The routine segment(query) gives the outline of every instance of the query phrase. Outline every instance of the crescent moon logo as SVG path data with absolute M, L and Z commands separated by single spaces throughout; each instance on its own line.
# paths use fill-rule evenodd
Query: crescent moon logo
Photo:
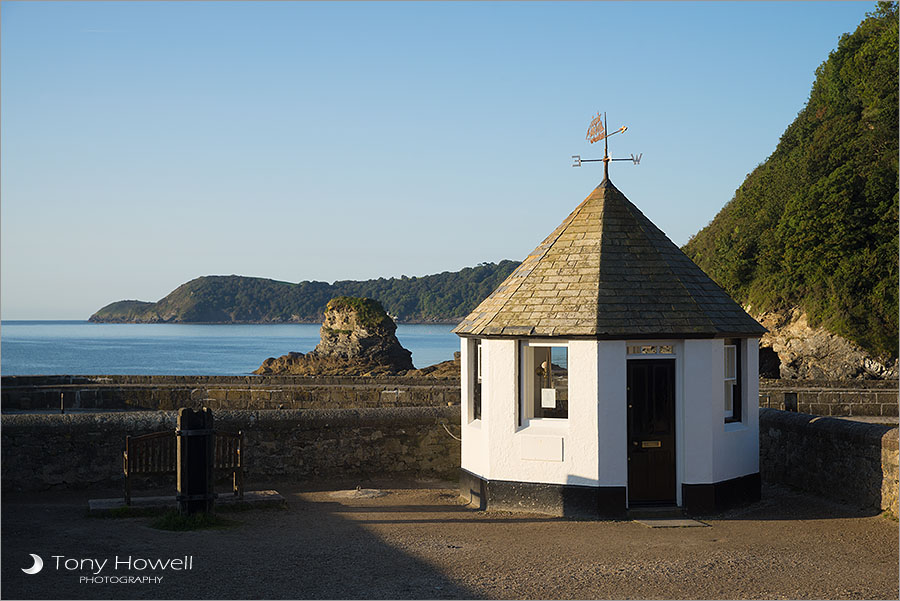
M 31 568 L 22 568 L 22 571 L 28 574 L 32 575 L 37 573 L 41 571 L 43 567 L 43 562 L 41 557 L 35 554 L 29 554 L 33 558 L 34 564 Z

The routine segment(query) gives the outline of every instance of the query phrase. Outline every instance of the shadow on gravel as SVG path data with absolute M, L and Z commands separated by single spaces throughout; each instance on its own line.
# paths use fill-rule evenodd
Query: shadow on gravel
M 158 531 L 149 527 L 150 518 L 99 519 L 87 516 L 84 503 L 4 502 L 2 514 L 2 598 L 29 599 L 130 599 L 250 599 L 254 598 L 437 599 L 479 598 L 482 594 L 457 583 L 411 553 L 388 544 L 330 503 L 308 502 L 292 496 L 287 510 L 251 510 L 227 515 L 239 524 L 232 529 L 183 532 Z M 193 570 L 126 569 L 126 558 L 164 559 L 191 556 Z M 98 575 L 86 565 L 66 570 L 65 561 L 69 558 L 109 560 Z M 32 565 L 31 553 L 42 556 L 45 569 L 31 576 L 20 570 Z M 131 576 L 163 577 L 160 582 L 124 582 L 121 578 Z M 114 581 L 84 580 L 96 576 L 120 578 Z M 454 508 L 443 506 L 431 510 L 446 511 Z
M 761 521 L 838 519 L 870 517 L 880 515 L 882 511 L 872 508 L 861 508 L 816 496 L 810 493 L 797 491 L 781 484 L 763 483 L 760 501 L 715 514 L 700 514 L 691 516 L 699 519 L 722 520 L 748 520 Z

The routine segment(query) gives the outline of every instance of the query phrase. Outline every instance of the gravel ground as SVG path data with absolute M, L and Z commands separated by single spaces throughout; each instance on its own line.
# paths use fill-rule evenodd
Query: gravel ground
M 149 527 L 150 518 L 100 518 L 87 516 L 87 499 L 118 494 L 57 493 L 41 495 L 4 495 L 2 505 L 2 598 L 144 598 L 149 599 L 254 598 L 704 598 L 833 598 L 898 599 L 898 522 L 776 487 L 764 487 L 763 502 L 702 520 L 709 527 L 652 529 L 632 521 L 577 521 L 532 514 L 476 511 L 461 505 L 451 483 L 365 482 L 361 485 L 387 494 L 356 494 L 355 483 L 335 483 L 312 490 L 297 486 L 273 486 L 288 498 L 288 509 L 259 509 L 221 514 L 237 523 L 228 529 L 185 532 L 160 531 Z M 91 570 L 57 568 L 54 557 L 109 560 L 99 577 L 163 576 L 160 583 L 84 583 L 79 578 L 91 576 Z M 187 555 L 194 559 L 191 571 L 113 569 L 114 560 L 174 558 Z M 39 574 L 25 575 L 20 569 L 31 565 L 30 553 L 41 555 L 46 565 Z

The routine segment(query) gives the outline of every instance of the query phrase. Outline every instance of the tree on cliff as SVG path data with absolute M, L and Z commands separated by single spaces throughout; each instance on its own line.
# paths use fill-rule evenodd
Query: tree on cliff
M 843 35 L 837 48 L 819 68 L 807 103 L 784 133 L 774 153 L 748 176 L 731 200 L 712 221 L 688 242 L 683 250 L 735 298 L 750 306 L 753 312 L 802 307 L 811 320 L 881 356 L 898 357 L 898 4 L 882 1 L 852 34 Z

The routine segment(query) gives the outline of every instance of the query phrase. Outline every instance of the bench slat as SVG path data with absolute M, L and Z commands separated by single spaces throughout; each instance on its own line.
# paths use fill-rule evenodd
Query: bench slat
M 126 437 L 126 448 L 123 454 L 123 468 L 126 492 L 126 504 L 130 504 L 130 476 L 134 474 L 168 474 L 177 472 L 177 455 L 176 436 L 174 431 L 165 431 L 138 436 Z M 243 498 L 242 432 L 237 433 L 215 431 L 214 469 L 227 469 L 234 472 L 234 493 Z

